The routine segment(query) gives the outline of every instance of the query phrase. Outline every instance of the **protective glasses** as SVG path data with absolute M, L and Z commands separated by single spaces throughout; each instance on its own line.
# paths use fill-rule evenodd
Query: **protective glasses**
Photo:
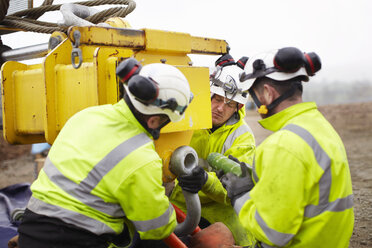
M 171 98 L 166 101 L 157 98 L 152 102 L 150 104 L 157 106 L 162 109 L 169 109 L 173 112 L 177 111 L 182 115 L 185 111 L 187 109 L 188 105 L 182 106 L 178 105 L 178 104 L 175 98 Z M 190 104 L 194 97 L 192 92 L 190 92 L 190 97 L 189 104 Z

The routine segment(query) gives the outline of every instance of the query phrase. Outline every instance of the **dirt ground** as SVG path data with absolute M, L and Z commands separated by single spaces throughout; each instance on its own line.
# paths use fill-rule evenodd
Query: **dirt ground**
M 372 247 L 372 144 L 372 102 L 368 103 L 358 103 L 350 104 L 321 106 L 319 109 L 333 125 L 340 135 L 345 145 L 349 161 L 353 185 L 355 209 L 355 222 L 353 235 L 351 239 L 349 248 L 361 248 Z M 0 189 L 12 184 L 26 182 L 32 182 L 34 178 L 34 162 L 33 158 L 30 154 L 31 145 L 20 145 L 14 146 L 6 144 L 2 137 L 0 140 Z M 256 121 L 260 118 L 256 112 L 248 112 L 247 121 L 255 134 L 258 145 L 270 132 L 262 128 Z

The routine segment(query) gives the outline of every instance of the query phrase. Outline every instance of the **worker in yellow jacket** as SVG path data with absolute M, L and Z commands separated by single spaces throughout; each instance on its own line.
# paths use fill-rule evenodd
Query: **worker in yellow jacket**
M 171 65 L 161 64 L 150 64 L 142 67 L 135 59 L 130 58 L 122 62 L 117 69 L 117 73 L 124 83 L 125 92 L 124 99 L 113 105 L 105 105 L 86 108 L 70 118 L 62 129 L 50 150 L 49 154 L 37 180 L 31 186 L 32 194 L 19 229 L 19 247 L 106 247 L 120 235 L 122 244 L 128 245 L 134 232 L 139 233 L 141 240 L 157 240 L 164 239 L 172 233 L 177 224 L 174 210 L 167 197 L 162 182 L 162 161 L 155 150 L 153 139 L 157 139 L 161 128 L 171 121 L 175 122 L 181 119 L 192 98 L 188 82 L 183 73 Z M 195 174 L 184 184 L 196 191 L 202 187 L 197 183 L 207 180 Z M 186 185 L 189 181 L 193 185 Z
M 241 76 L 242 83 L 254 100 L 263 119 L 259 122 L 264 128 L 274 132 L 260 144 L 256 151 L 253 167 L 252 177 L 248 172 L 246 164 L 240 163 L 245 176 L 239 178 L 231 173 L 223 176 L 221 180 L 227 191 L 236 212 L 243 226 L 254 235 L 262 247 L 347 247 L 353 230 L 354 219 L 352 186 L 349 166 L 343 143 L 336 131 L 318 110 L 314 102 L 302 102 L 302 81 L 308 81 L 311 76 L 321 69 L 321 61 L 316 53 L 304 53 L 293 47 L 286 47 L 281 49 L 263 53 L 249 59 L 245 67 L 245 72 Z
M 201 212 L 202 220 L 200 224 L 202 228 L 210 224 L 217 222 L 223 222 L 231 231 L 234 237 L 236 244 L 244 246 L 252 244 L 252 237 L 241 225 L 236 214 L 233 209 L 229 200 L 226 192 L 212 168 L 208 165 L 207 158 L 210 153 L 217 152 L 226 155 L 224 156 L 232 155 L 247 163 L 252 163 L 255 146 L 255 141 L 254 136 L 251 130 L 244 120 L 245 114 L 244 104 L 246 103 L 248 94 L 242 94 L 239 90 L 239 73 L 243 72 L 241 65 L 246 61 L 244 57 L 236 63 L 229 53 L 216 60 L 216 66 L 211 76 L 211 86 L 212 128 L 199 130 L 195 131 L 191 140 L 190 146 L 194 148 L 198 155 L 199 159 L 199 165 L 203 166 L 208 173 L 208 181 L 199 193 L 199 197 L 201 202 Z M 180 187 L 176 186 L 173 191 L 170 198 L 171 202 L 186 212 L 186 204 Z

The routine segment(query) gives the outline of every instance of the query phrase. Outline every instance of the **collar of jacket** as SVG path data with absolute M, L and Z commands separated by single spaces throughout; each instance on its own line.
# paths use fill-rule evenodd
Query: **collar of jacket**
M 115 104 L 114 103 L 114 107 L 123 115 L 123 117 L 136 126 L 142 131 L 147 134 L 151 139 L 152 137 L 152 136 L 141 124 L 135 117 L 133 113 L 131 111 L 129 107 L 124 100 L 125 99 L 121 99 L 120 101 Z
M 299 103 L 291 106 L 267 118 L 258 121 L 262 127 L 268 130 L 275 132 L 282 128 L 289 120 L 302 113 L 313 109 L 316 109 L 317 107 L 315 102 L 302 102 L 304 103 Z

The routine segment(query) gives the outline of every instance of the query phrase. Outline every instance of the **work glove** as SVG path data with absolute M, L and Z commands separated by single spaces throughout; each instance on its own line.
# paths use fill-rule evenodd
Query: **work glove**
M 207 173 L 202 167 L 198 166 L 197 166 L 191 171 L 193 172 L 189 175 L 182 175 L 177 178 L 179 182 L 180 187 L 184 190 L 191 193 L 198 193 L 199 190 L 203 187 L 206 182 L 208 178 L 208 174 Z
M 224 172 L 221 168 L 220 170 L 216 170 L 215 172 L 218 179 L 221 179 L 222 176 L 224 176 Z
M 224 188 L 226 189 L 228 197 L 230 198 L 232 206 L 234 206 L 236 200 L 244 194 L 248 192 L 253 188 L 254 184 L 254 183 L 249 172 L 248 165 L 245 163 L 240 161 L 234 157 L 230 155 L 229 154 L 229 159 L 230 159 L 240 164 L 242 173 L 241 177 L 239 177 L 232 173 L 228 173 L 220 178 L 220 180 Z

